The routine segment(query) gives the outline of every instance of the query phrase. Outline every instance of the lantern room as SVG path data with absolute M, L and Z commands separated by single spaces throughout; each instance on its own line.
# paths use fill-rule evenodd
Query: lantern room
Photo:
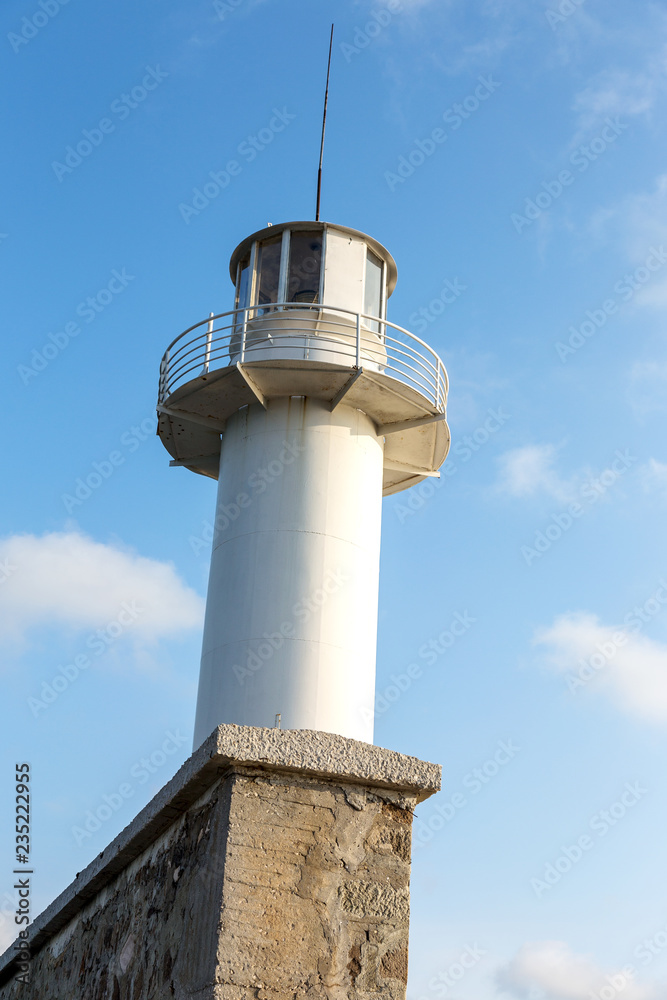
M 245 239 L 235 250 L 230 260 L 230 275 L 236 287 L 236 309 L 257 306 L 257 316 L 289 305 L 333 304 L 351 313 L 362 314 L 362 322 L 367 328 L 376 330 L 378 324 L 374 320 L 386 318 L 386 301 L 396 284 L 396 265 L 388 251 L 375 240 L 356 230 L 331 224 L 308 221 L 269 226 Z
M 343 406 L 367 415 L 383 442 L 383 493 L 388 494 L 405 489 L 427 476 L 436 475 L 450 445 L 446 417 L 447 375 L 440 357 L 424 341 L 387 319 L 387 300 L 396 286 L 397 270 L 393 257 L 376 239 L 349 227 L 311 220 L 270 225 L 244 239 L 231 254 L 230 275 L 235 288 L 234 308 L 227 312 L 210 312 L 208 319 L 192 325 L 170 343 L 161 361 L 158 432 L 176 464 L 213 478 L 219 477 L 222 434 L 228 433 L 228 421 L 244 407 L 258 405 L 266 411 L 286 399 L 321 400 L 332 414 Z

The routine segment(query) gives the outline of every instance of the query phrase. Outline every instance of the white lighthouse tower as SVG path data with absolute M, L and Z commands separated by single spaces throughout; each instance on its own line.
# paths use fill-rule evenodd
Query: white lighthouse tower
M 270 226 L 246 238 L 231 255 L 230 274 L 236 289 L 235 308 L 193 325 L 170 344 L 161 362 L 158 408 L 158 433 L 176 465 L 218 480 L 217 506 L 206 610 L 194 740 L 196 749 L 220 723 L 318 730 L 372 743 L 382 496 L 403 490 L 436 473 L 448 453 L 449 433 L 446 421 L 447 377 L 442 361 L 424 341 L 386 320 L 386 303 L 396 284 L 396 263 L 386 249 L 370 236 L 344 226 L 308 221 Z

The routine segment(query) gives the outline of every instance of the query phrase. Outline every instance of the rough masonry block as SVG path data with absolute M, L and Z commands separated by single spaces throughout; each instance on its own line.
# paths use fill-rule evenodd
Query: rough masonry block
M 0 1000 L 275 1000 L 404 1000 L 407 979 L 411 826 L 414 806 L 440 787 L 440 767 L 328 733 L 263 729 L 225 725 L 219 727 L 115 841 L 31 925 L 30 985 L 17 982 L 13 949 L 0 958 Z

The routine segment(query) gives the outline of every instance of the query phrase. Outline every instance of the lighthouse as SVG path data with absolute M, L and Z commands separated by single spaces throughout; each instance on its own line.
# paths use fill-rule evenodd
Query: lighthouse
M 320 731 L 372 743 L 382 497 L 402 491 L 437 473 L 450 448 L 446 412 L 448 381 L 442 360 L 422 339 L 387 320 L 387 302 L 396 285 L 397 269 L 391 254 L 375 239 L 351 228 L 324 222 L 302 221 L 269 226 L 245 238 L 231 254 L 230 276 L 235 289 L 234 308 L 198 321 L 170 343 L 161 361 L 158 403 L 158 432 L 175 465 L 218 480 L 217 498 L 194 735 L 195 750 L 219 724 Z
M 417 336 L 387 320 L 387 302 L 397 282 L 395 261 L 381 244 L 358 230 L 317 220 L 269 226 L 239 243 L 229 262 L 236 300 L 229 312 L 212 312 L 171 341 L 161 360 L 157 430 L 175 465 L 217 480 L 217 499 L 192 756 L 143 809 L 0 958 L 0 1000 L 19 1000 L 25 985 L 14 975 L 25 946 L 32 956 L 27 999 L 46 996 L 145 997 L 292 997 L 405 1000 L 408 971 L 411 833 L 414 809 L 441 787 L 441 766 L 372 744 L 382 498 L 436 475 L 448 452 L 447 375 L 439 356 Z

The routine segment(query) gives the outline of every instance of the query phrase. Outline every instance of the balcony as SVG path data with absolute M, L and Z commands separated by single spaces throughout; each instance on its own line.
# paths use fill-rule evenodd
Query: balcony
M 255 305 L 212 316 L 190 327 L 171 342 L 161 361 L 158 401 L 159 433 L 174 463 L 217 478 L 217 454 L 225 420 L 241 406 L 257 402 L 267 407 L 271 398 L 299 395 L 324 400 L 333 409 L 342 402 L 367 412 L 385 439 L 385 492 L 397 492 L 427 475 L 435 475 L 449 448 L 449 434 L 445 419 L 448 379 L 442 360 L 423 340 L 387 320 L 335 306 L 298 301 Z

